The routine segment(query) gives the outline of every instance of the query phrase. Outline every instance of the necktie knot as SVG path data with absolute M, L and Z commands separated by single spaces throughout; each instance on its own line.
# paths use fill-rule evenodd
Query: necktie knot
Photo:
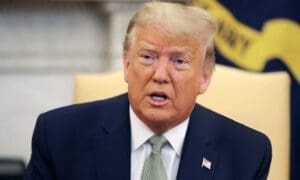
M 168 141 L 163 135 L 159 134 L 156 134 L 152 136 L 149 140 L 149 142 L 152 146 L 152 152 L 155 153 L 160 153 L 162 148 Z

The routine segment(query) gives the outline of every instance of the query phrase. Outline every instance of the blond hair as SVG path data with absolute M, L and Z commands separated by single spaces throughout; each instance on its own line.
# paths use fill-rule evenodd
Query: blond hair
M 205 60 L 206 64 L 213 68 L 215 63 L 214 46 L 213 39 L 217 31 L 218 27 L 216 21 L 212 17 L 206 10 L 199 8 L 191 6 L 184 5 L 176 3 L 160 2 L 147 2 L 142 8 L 137 11 L 130 21 L 127 30 L 125 38 L 123 45 L 123 51 L 125 52 L 129 49 L 134 37 L 134 31 L 135 27 L 139 26 L 139 27 L 153 24 L 161 26 L 169 30 L 175 34 L 189 36 L 199 36 L 207 38 L 208 45 Z

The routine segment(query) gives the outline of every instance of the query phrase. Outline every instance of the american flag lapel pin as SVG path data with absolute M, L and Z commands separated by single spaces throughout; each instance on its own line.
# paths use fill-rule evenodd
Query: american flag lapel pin
M 210 161 L 204 157 L 203 156 L 202 163 L 201 167 L 203 168 L 207 168 L 206 169 L 210 170 L 212 165 L 211 161 Z

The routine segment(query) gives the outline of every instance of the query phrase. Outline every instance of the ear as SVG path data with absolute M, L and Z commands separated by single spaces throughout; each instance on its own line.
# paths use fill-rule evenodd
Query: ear
M 129 59 L 128 54 L 125 50 L 123 53 L 123 67 L 124 79 L 127 83 L 128 81 L 128 70 L 130 63 Z
M 200 84 L 198 94 L 202 94 L 205 93 L 208 88 L 212 77 L 213 71 L 212 69 L 208 68 L 206 69 L 204 69 L 201 75 L 200 80 Z

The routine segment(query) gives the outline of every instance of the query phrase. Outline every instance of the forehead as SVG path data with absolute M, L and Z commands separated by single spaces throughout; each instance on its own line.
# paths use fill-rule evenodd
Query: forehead
M 205 49 L 205 45 L 206 43 L 204 39 L 203 38 L 192 35 L 174 33 L 163 26 L 155 25 L 147 25 L 145 26 L 139 26 L 135 27 L 134 31 L 133 40 L 134 45 L 135 45 L 141 48 L 153 49 L 154 50 L 164 49 L 166 48 L 173 51 L 183 52 L 186 51 L 190 51 L 194 54 L 194 51 L 198 51 L 203 48 Z

